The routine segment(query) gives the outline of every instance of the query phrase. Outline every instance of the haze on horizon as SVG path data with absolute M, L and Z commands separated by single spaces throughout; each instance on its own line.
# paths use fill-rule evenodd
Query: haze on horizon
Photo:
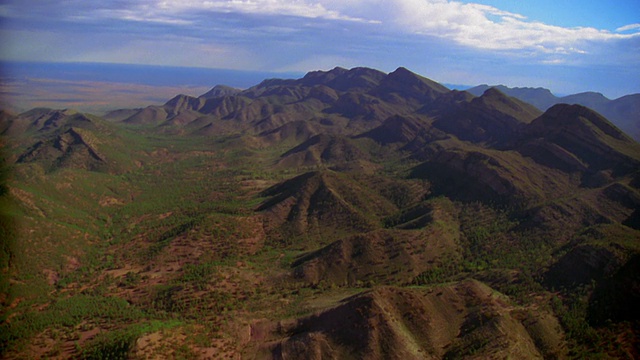
M 498 84 L 549 88 L 557 95 L 597 90 L 610 98 L 640 92 L 640 19 L 637 1 L 561 1 L 513 2 L 502 0 L 455 1 L 435 0 L 227 0 L 109 0 L 98 3 L 74 0 L 53 1 L 9 0 L 0 4 L 0 61 L 86 62 L 178 66 L 273 72 L 301 72 L 338 67 L 366 66 L 389 72 L 401 66 L 443 83 L 468 85 Z

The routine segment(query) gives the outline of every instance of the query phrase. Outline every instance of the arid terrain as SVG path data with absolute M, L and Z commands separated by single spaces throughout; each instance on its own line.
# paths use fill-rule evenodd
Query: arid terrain
M 639 358 L 640 350 L 640 144 L 598 112 L 582 105 L 558 103 L 544 110 L 490 87 L 477 96 L 448 88 L 401 67 L 389 74 L 371 68 L 336 69 L 312 72 L 296 80 L 269 79 L 245 90 L 219 85 L 198 97 L 178 95 L 161 105 L 113 111 L 101 116 L 65 109 L 36 108 L 23 113 L 1 112 L 0 263 L 0 356 L 4 358 L 171 359 L 526 359 Z

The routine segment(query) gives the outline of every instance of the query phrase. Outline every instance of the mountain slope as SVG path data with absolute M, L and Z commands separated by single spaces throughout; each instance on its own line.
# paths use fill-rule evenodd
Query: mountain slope
M 92 115 L 79 113 L 72 110 L 35 109 L 15 116 L 4 133 L 19 141 L 12 142 L 18 152 L 15 160 L 19 163 L 26 163 L 35 164 L 42 167 L 45 171 L 49 172 L 64 168 L 83 169 L 95 171 L 117 172 L 132 166 L 131 161 L 124 160 L 129 156 L 126 149 L 122 149 L 122 139 L 117 128 L 111 123 Z
M 284 168 L 290 168 L 316 166 L 325 165 L 345 165 L 352 162 L 369 160 L 370 156 L 360 149 L 353 140 L 343 136 L 322 134 L 313 136 L 299 145 L 282 154 L 277 166 Z
M 48 141 L 39 141 L 18 158 L 18 163 L 38 162 L 43 163 L 46 169 L 53 170 L 59 167 L 70 167 L 91 170 L 99 170 L 106 167 L 106 160 L 100 153 L 95 145 L 96 141 L 90 133 L 82 131 L 81 129 L 72 128 Z
M 381 217 L 389 214 L 396 209 L 389 201 L 351 180 L 345 174 L 339 174 L 329 170 L 307 173 L 273 186 L 263 191 L 262 196 L 270 198 L 258 206 L 256 210 L 264 213 L 268 220 L 269 227 L 284 236 L 293 236 L 325 229 L 341 229 L 347 231 L 359 231 L 376 228 L 376 217 Z
M 428 205 L 420 219 L 414 219 L 413 226 L 421 228 L 417 230 L 383 229 L 351 236 L 337 241 L 321 249 L 302 256 L 292 263 L 294 276 L 314 285 L 320 283 L 346 285 L 352 286 L 362 283 L 389 284 L 411 284 L 419 274 L 442 265 L 445 260 L 456 256 L 459 237 L 456 214 L 449 213 L 453 207 L 448 204 L 433 202 Z
M 472 99 L 469 103 L 462 102 L 458 107 L 453 107 L 447 112 L 439 116 L 433 125 L 441 130 L 455 135 L 462 140 L 466 140 L 474 142 L 487 142 L 502 143 L 517 135 L 523 125 L 540 115 L 540 112 L 530 105 L 509 97 L 495 89 L 488 89 L 482 96 Z
M 612 177 L 628 174 L 636 170 L 640 164 L 637 160 L 640 156 L 640 145 L 628 137 L 603 117 L 593 111 L 578 105 L 556 105 L 550 109 L 542 116 L 537 119 L 528 127 L 526 138 L 531 139 L 537 139 L 544 138 L 547 143 L 551 143 L 561 147 L 581 161 L 591 173 L 607 169 L 613 171 Z M 527 152 L 531 156 L 541 152 L 535 150 Z
M 358 135 L 358 137 L 362 137 L 369 138 L 382 145 L 387 145 L 397 143 L 404 145 L 417 138 L 418 137 L 430 132 L 430 127 L 423 123 L 418 119 L 396 115 L 385 120 L 380 126 L 362 134 Z
M 463 282 L 430 289 L 404 289 L 384 287 L 342 300 L 337 306 L 307 317 L 281 324 L 273 337 L 278 339 L 266 344 L 274 358 L 347 358 L 414 359 L 463 357 L 468 356 L 515 357 L 523 359 L 530 359 L 562 355 L 562 349 L 552 342 L 543 340 L 535 334 L 534 327 L 545 321 L 543 316 L 536 318 L 524 312 L 528 323 L 517 319 L 517 309 L 510 310 L 503 297 L 485 286 L 476 282 Z M 542 354 L 536 347 L 536 342 L 546 349 Z M 351 326 L 341 326 L 346 318 Z M 479 347 L 476 342 L 480 338 L 485 339 Z M 261 356 L 257 358 L 271 358 L 271 355 Z M 562 334 L 553 334 L 558 338 Z
M 635 140 L 640 142 L 640 94 L 633 94 L 624 96 L 617 99 L 611 100 L 599 93 L 591 92 L 587 92 L 560 97 L 556 97 L 548 89 L 540 88 L 509 88 L 503 85 L 499 85 L 494 87 L 508 95 L 519 99 L 533 105 L 539 109 L 545 111 L 554 105 L 563 103 L 572 104 L 576 104 L 588 107 L 602 114 Z M 476 87 L 465 90 L 474 95 L 479 96 L 485 91 L 491 87 L 487 85 L 481 85 Z
M 550 90 L 543 88 L 534 88 L 520 87 L 510 88 L 503 85 L 497 85 L 493 86 L 485 85 L 480 85 L 466 90 L 464 90 L 476 96 L 480 96 L 486 91 L 491 88 L 495 88 L 503 93 L 529 103 L 542 111 L 544 111 L 553 105 L 557 103 L 558 99 L 555 95 L 552 94 Z
M 198 97 L 208 99 L 235 95 L 241 92 L 242 90 L 231 87 L 223 85 L 216 85 L 210 90 L 204 94 Z

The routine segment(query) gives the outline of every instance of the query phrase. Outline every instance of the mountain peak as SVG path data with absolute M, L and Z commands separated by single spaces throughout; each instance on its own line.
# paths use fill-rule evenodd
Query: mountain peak
M 331 81 L 340 76 L 350 71 L 341 67 L 336 67 L 328 71 L 319 70 L 315 71 L 311 71 L 306 74 L 301 80 L 304 85 L 311 86 L 322 84 L 326 84 Z
M 508 95 L 496 87 L 492 87 L 484 91 L 482 95 L 473 99 L 472 102 L 476 104 L 481 103 L 488 105 L 507 104 L 511 107 L 517 107 L 516 104 L 521 106 L 521 102 L 515 98 Z
M 559 100 L 561 103 L 574 104 L 579 104 L 591 108 L 599 108 L 603 105 L 611 101 L 611 100 L 606 97 L 602 94 L 597 92 L 584 92 L 580 93 L 571 95 L 560 98 Z
M 421 76 L 403 67 L 399 67 L 393 72 L 388 75 L 386 79 L 387 81 L 400 82 L 410 86 L 415 85 L 426 85 L 430 87 L 439 92 L 447 92 L 450 90 L 445 87 L 434 81 Z
M 589 108 L 582 105 L 576 104 L 557 104 L 548 109 L 545 113 L 555 117 L 562 118 L 574 118 L 579 116 L 584 118 L 591 119 L 600 118 L 604 120 L 602 116 L 595 111 Z
M 399 67 L 393 72 L 387 75 L 381 82 L 379 92 L 384 93 L 397 93 L 409 98 L 417 99 L 421 101 L 432 100 L 442 94 L 449 92 L 451 90 L 436 82 L 412 72 L 403 67 Z
M 620 140 L 628 139 L 626 135 L 612 124 L 604 117 L 595 111 L 582 105 L 556 104 L 546 111 L 542 117 L 535 121 L 546 125 L 544 127 L 561 128 L 569 128 L 573 132 L 581 130 L 586 130 L 593 127 L 601 131 L 607 135 Z
M 339 91 L 369 90 L 377 86 L 382 79 L 387 75 L 382 72 L 374 69 L 363 67 L 357 67 L 348 70 L 340 67 L 337 67 L 329 71 L 318 71 L 308 73 L 301 81 L 302 84 L 308 86 L 325 85 Z
M 607 176 L 593 174 L 607 170 L 612 172 L 613 177 L 623 176 L 637 171 L 640 157 L 640 148 L 637 143 L 628 137 L 601 115 L 586 107 L 579 105 L 557 104 L 552 107 L 541 116 L 529 124 L 524 134 L 528 141 L 526 146 L 521 149 L 527 156 L 531 156 L 538 162 L 567 171 L 588 171 L 591 175 L 582 178 L 583 186 L 600 186 L 612 180 Z
M 398 67 L 396 70 L 389 74 L 394 74 L 401 75 L 401 74 L 417 76 L 417 74 L 416 74 L 404 67 Z
M 199 98 L 203 98 L 207 99 L 220 97 L 234 95 L 235 95 L 242 91 L 239 89 L 224 85 L 216 85 L 210 90 L 204 94 L 199 97 Z
M 202 98 L 196 98 L 188 95 L 180 94 L 171 99 L 165 103 L 165 107 L 171 108 L 174 112 L 178 112 L 186 110 L 198 110 L 202 105 L 205 100 Z
M 303 77 L 305 78 L 316 77 L 314 76 L 331 74 L 337 76 L 341 75 L 349 71 L 350 70 L 339 66 L 337 66 L 330 70 L 318 70 L 310 71 Z
M 507 95 L 496 87 L 491 87 L 485 91 L 484 92 L 481 96 L 483 98 L 503 98 L 507 97 Z
M 540 115 L 541 113 L 537 108 L 514 97 L 511 97 L 495 87 L 491 87 L 484 92 L 481 96 L 472 100 L 472 104 L 485 108 L 494 109 L 498 109 L 503 113 L 524 121 L 529 122 Z

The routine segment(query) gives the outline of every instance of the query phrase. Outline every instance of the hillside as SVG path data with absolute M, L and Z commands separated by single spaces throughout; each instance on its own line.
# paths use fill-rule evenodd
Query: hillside
M 603 115 L 626 133 L 637 141 L 640 141 L 640 94 L 634 94 L 628 95 L 612 100 L 599 93 L 591 92 L 587 92 L 560 97 L 553 95 L 548 89 L 540 88 L 510 88 L 503 85 L 499 85 L 492 87 L 506 94 L 512 96 L 530 104 L 543 111 L 548 109 L 557 104 L 578 104 L 595 110 Z M 479 96 L 491 87 L 487 85 L 481 85 L 466 90 L 475 96 Z
M 557 104 L 542 110 L 520 99 L 521 94 L 547 92 L 531 89 L 515 94 L 506 89 L 489 88 L 476 95 L 452 90 L 402 67 L 390 73 L 362 67 L 311 72 L 299 79 L 269 79 L 244 90 L 218 85 L 199 97 L 178 95 L 159 106 L 118 110 L 101 117 L 69 110 L 36 109 L 20 114 L 1 112 L 2 152 L 0 173 L 1 277 L 0 355 L 4 358 L 127 358 L 342 359 L 347 358 L 408 359 L 498 358 L 555 359 L 595 357 L 632 359 L 640 356 L 638 260 L 640 253 L 640 146 L 601 112 L 581 105 Z
M 354 355 L 369 358 L 410 359 L 464 357 L 470 356 L 489 357 L 541 358 L 545 356 L 557 356 L 561 350 L 554 340 L 562 336 L 552 331 L 559 326 L 542 313 L 535 315 L 525 309 L 512 309 L 504 296 L 477 282 L 468 281 L 446 285 L 433 289 L 404 289 L 392 287 L 381 287 L 344 299 L 333 308 L 290 322 L 280 324 L 267 345 L 273 357 L 312 358 L 347 358 Z M 547 327 L 552 332 L 544 334 L 546 338 L 539 338 L 534 327 Z M 480 338 L 484 346 L 480 349 L 475 346 Z M 544 353 L 537 350 L 536 343 L 545 348 Z M 346 318 L 352 326 L 341 326 Z

